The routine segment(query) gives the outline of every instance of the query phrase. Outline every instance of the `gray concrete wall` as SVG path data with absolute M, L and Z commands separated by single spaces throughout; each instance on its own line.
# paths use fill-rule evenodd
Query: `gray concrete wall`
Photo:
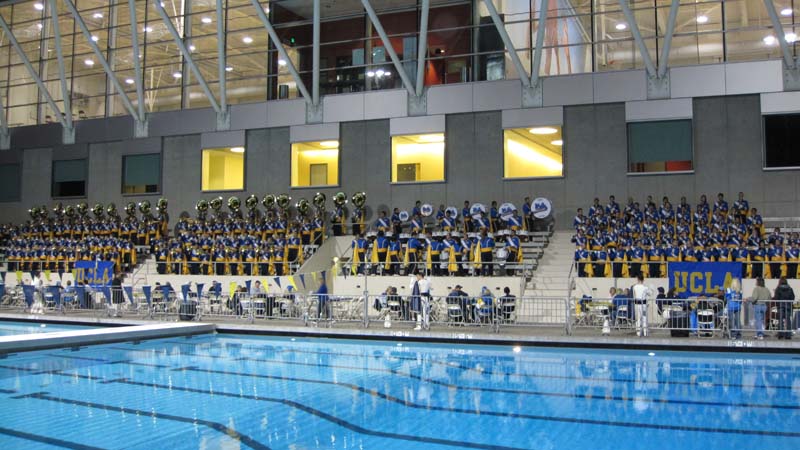
M 569 227 L 575 208 L 589 205 L 596 195 L 604 201 L 613 193 L 621 203 L 630 195 L 642 202 L 648 193 L 658 198 L 666 194 L 676 202 L 684 194 L 694 204 L 700 194 L 726 193 L 732 199 L 741 189 L 764 216 L 800 216 L 800 177 L 796 171 L 763 171 L 762 166 L 762 121 L 759 95 L 694 98 L 693 102 L 694 152 L 695 173 L 691 174 L 628 176 L 627 163 L 625 103 L 564 106 L 564 178 L 517 180 L 503 180 L 503 153 L 501 111 L 491 111 L 450 114 L 446 115 L 446 183 L 394 184 L 390 182 L 391 142 L 388 119 L 345 122 L 340 124 L 340 186 L 322 189 L 329 197 L 341 189 L 348 194 L 363 190 L 368 193 L 369 217 L 374 220 L 374 210 L 396 206 L 409 210 L 416 199 L 436 205 L 442 203 L 460 208 L 464 200 L 488 202 L 492 200 L 509 201 L 519 205 L 525 196 L 549 198 L 553 202 L 558 226 Z M 89 165 L 88 203 L 115 201 L 119 209 L 127 202 L 148 199 L 153 203 L 162 195 L 170 200 L 170 216 L 174 218 L 184 211 L 193 212 L 197 199 L 236 195 L 243 200 L 248 194 L 287 193 L 296 201 L 302 198 L 311 199 L 318 189 L 290 189 L 290 144 L 288 127 L 250 129 L 246 133 L 246 190 L 241 192 L 200 193 L 201 134 L 84 143 L 71 146 L 34 147 L 21 151 L 23 177 L 21 202 L 0 204 L 1 220 L 22 221 L 29 206 L 56 203 L 49 197 L 52 160 L 88 156 Z M 122 157 L 127 154 L 162 152 L 162 194 L 146 196 L 121 196 Z M 98 136 L 102 141 L 114 134 L 109 131 Z M 108 126 L 119 126 L 122 121 L 115 118 Z

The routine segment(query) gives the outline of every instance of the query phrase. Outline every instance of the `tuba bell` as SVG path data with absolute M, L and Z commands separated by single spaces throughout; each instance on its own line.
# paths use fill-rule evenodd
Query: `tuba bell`
M 270 210 L 274 207 L 276 200 L 275 196 L 271 194 L 267 194 L 263 197 L 262 201 L 262 205 L 263 205 L 265 209 Z
M 312 200 L 312 203 L 319 209 L 323 209 L 325 205 L 326 199 L 326 195 L 323 193 L 318 192 L 314 196 Z
M 248 210 L 252 210 L 258 207 L 259 201 L 257 196 L 255 195 L 251 195 L 246 198 L 245 203 L 246 206 Z
M 309 205 L 309 201 L 304 198 L 298 201 L 296 205 L 295 205 L 297 209 L 301 216 L 306 216 L 310 206 Z
M 217 214 L 222 207 L 223 199 L 222 197 L 219 197 L 212 199 L 209 203 L 210 208 Z
M 340 207 L 347 203 L 347 198 L 345 193 L 340 191 L 335 194 L 332 200 L 335 206 Z
M 240 199 L 236 196 L 231 196 L 228 200 L 227 205 L 228 203 L 228 208 L 233 212 L 238 212 L 240 208 L 241 204 Z
M 364 192 L 358 192 L 354 194 L 353 195 L 351 199 L 351 200 L 354 205 L 359 208 L 363 208 L 366 202 L 366 193 Z
M 99 219 L 103 216 L 104 209 L 102 204 L 100 203 L 96 203 L 92 209 L 93 214 Z
M 279 208 L 280 208 L 284 210 L 289 207 L 291 199 L 287 194 L 282 194 L 277 197 L 276 202 Z
M 77 205 L 77 209 L 78 213 L 81 217 L 85 217 L 87 215 L 88 211 L 88 204 L 85 202 L 81 202 Z M 147 208 L 149 212 L 149 202 L 145 201 L 147 204 Z M 140 206 L 141 208 L 141 203 Z
M 58 202 L 53 208 L 53 212 L 57 218 L 64 214 L 64 207 L 62 203 Z
M 136 211 L 136 204 L 133 202 L 128 202 L 125 208 L 125 211 L 127 215 L 131 217 L 135 215 Z
M 149 201 L 150 200 L 145 200 L 141 202 L 140 202 L 138 206 L 139 210 L 143 215 L 147 216 L 150 214 L 151 210 L 151 205 Z
M 113 217 L 117 216 L 117 209 L 115 203 L 111 203 L 107 205 L 106 209 L 106 213 L 109 217 Z
M 65 215 L 70 218 L 74 217 L 76 212 L 75 209 L 75 207 L 71 205 L 68 205 L 65 209 Z
M 200 215 L 205 215 L 209 207 L 208 201 L 201 199 L 196 204 L 196 209 Z
M 167 210 L 168 206 L 168 202 L 166 198 L 160 198 L 157 203 L 157 209 L 160 213 L 164 213 Z
M 28 212 L 32 219 L 37 219 L 39 215 L 39 208 L 35 206 L 28 210 Z

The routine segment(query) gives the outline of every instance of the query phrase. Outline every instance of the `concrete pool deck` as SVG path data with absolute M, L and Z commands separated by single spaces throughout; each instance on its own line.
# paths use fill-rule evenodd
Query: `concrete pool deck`
M 741 340 L 732 340 L 719 337 L 704 338 L 690 337 L 670 337 L 668 330 L 653 328 L 648 338 L 637 338 L 632 330 L 615 330 L 609 335 L 603 335 L 596 329 L 580 328 L 567 335 L 561 327 L 502 327 L 499 333 L 493 333 L 489 327 L 449 327 L 445 325 L 435 325 L 428 331 L 414 331 L 412 324 L 395 322 L 391 328 L 384 328 L 382 323 L 373 323 L 366 329 L 361 323 L 349 322 L 322 323 L 319 327 L 310 322 L 306 327 L 301 320 L 258 320 L 255 324 L 243 319 L 230 318 L 200 322 L 193 321 L 183 322 L 121 317 L 117 318 L 80 315 L 0 313 L 0 320 L 26 321 L 109 327 L 95 330 L 80 330 L 81 332 L 94 331 L 96 336 L 114 341 L 101 341 L 86 339 L 79 344 L 62 337 L 58 347 L 64 347 L 156 338 L 212 332 L 265 335 L 350 339 L 358 339 L 500 345 L 558 347 L 695 351 L 780 353 L 800 353 L 800 336 L 788 341 L 769 337 L 763 340 L 755 340 L 750 332 Z M 0 337 L 0 353 L 4 353 L 24 350 L 8 348 Z M 59 332 L 34 335 L 29 340 L 36 342 L 36 337 L 76 332 Z M 131 329 L 132 333 L 124 334 L 113 332 L 116 327 Z

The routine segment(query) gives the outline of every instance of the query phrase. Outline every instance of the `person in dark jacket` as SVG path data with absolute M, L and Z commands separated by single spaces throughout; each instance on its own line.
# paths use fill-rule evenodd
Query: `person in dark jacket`
M 792 304 L 795 299 L 795 295 L 792 289 L 789 285 L 785 277 L 781 277 L 777 286 L 774 292 L 773 299 L 777 301 L 779 325 L 778 326 L 778 339 L 791 339 L 792 335 L 791 328 L 791 324 Z

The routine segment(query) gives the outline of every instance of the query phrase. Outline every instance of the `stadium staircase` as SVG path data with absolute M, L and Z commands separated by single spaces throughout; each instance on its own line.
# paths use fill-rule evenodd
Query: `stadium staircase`
M 550 299 L 564 299 L 570 295 L 570 271 L 574 256 L 574 245 L 571 241 L 572 232 L 568 231 L 555 231 L 549 239 L 549 244 L 542 248 L 543 253 L 540 259 L 531 279 L 526 283 L 523 296 L 528 297 Z M 552 301 L 542 301 L 540 307 L 534 308 L 535 316 L 532 320 L 538 323 L 545 323 L 563 316 L 563 303 Z

